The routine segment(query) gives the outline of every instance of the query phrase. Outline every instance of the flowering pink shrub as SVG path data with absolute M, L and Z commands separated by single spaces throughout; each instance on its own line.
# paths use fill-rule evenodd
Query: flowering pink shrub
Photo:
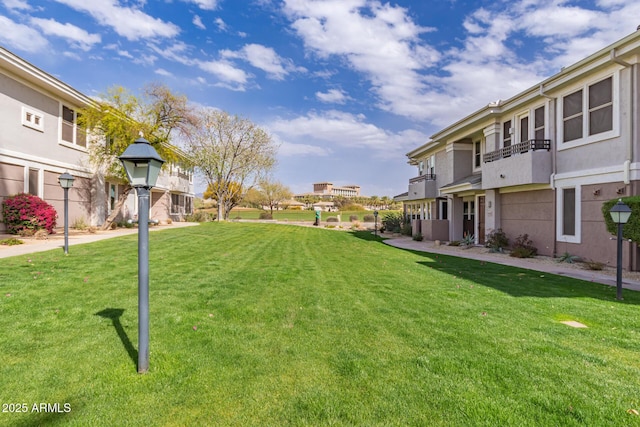
M 30 194 L 21 193 L 5 199 L 2 203 L 2 211 L 3 221 L 6 225 L 7 231 L 12 234 L 17 234 L 24 230 L 31 230 L 35 232 L 40 229 L 44 229 L 51 234 L 56 226 L 57 213 L 53 207 L 38 197 Z

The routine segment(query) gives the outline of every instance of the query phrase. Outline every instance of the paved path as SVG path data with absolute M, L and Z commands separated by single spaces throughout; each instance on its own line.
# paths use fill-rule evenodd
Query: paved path
M 37 252 L 41 252 L 56 249 L 63 251 L 64 245 L 64 236 L 63 232 L 59 231 L 55 234 L 51 235 L 45 240 L 37 240 L 33 238 L 19 238 L 26 243 L 20 245 L 8 246 L 4 245 L 0 245 L 0 258 L 22 255 Z M 73 246 L 80 244 L 88 243 L 129 234 L 136 234 L 138 230 L 135 228 L 128 229 L 124 228 L 114 230 L 100 231 L 92 234 L 84 233 L 79 234 L 74 231 L 70 231 L 69 238 L 69 251 L 72 251 Z M 154 226 L 149 228 L 150 232 L 154 232 L 182 227 L 199 225 L 198 223 L 180 222 L 175 222 L 169 225 L 164 225 Z M 10 235 L 0 234 L 0 239 L 15 237 L 14 235 Z
M 443 254 L 479 260 L 528 269 L 575 278 L 582 280 L 614 286 L 616 286 L 615 270 L 609 269 L 609 274 L 601 271 L 586 270 L 578 265 L 571 265 L 564 263 L 558 263 L 548 258 L 542 257 L 535 259 L 525 259 L 511 257 L 506 254 L 489 253 L 485 248 L 465 250 L 458 247 L 451 247 L 444 245 L 438 247 L 431 241 L 418 242 L 407 236 L 398 237 L 394 236 L 385 240 L 384 243 L 395 247 L 412 250 Z M 623 277 L 623 288 L 640 291 L 640 281 L 630 277 Z

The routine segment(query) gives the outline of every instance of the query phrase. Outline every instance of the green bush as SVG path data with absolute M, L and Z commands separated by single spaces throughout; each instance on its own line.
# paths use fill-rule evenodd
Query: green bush
M 413 240 L 418 241 L 423 241 L 423 236 L 420 232 L 416 233 L 413 237 L 412 236 Z
M 375 222 L 375 216 L 372 214 L 367 214 L 363 216 L 363 221 L 366 222 Z
M 339 222 L 337 217 L 333 216 L 332 217 L 328 217 L 326 218 L 326 222 Z
M 25 243 L 21 240 L 16 238 L 6 238 L 8 239 L 4 239 L 0 240 L 0 245 L 12 246 L 21 244 Z
M 509 244 L 509 240 L 506 235 L 501 228 L 498 229 L 491 232 L 486 236 L 486 240 L 485 247 L 490 248 L 492 252 L 503 252 L 504 248 L 507 248 Z
M 400 233 L 404 224 L 404 215 L 399 212 L 392 212 L 387 214 L 382 218 L 382 223 L 385 229 L 393 233 Z
M 38 230 L 43 229 L 50 233 L 54 233 L 54 229 L 56 225 L 57 213 L 53 207 L 43 200 L 36 196 L 24 193 L 22 193 L 6 198 L 2 203 L 2 215 L 8 233 L 13 234 L 18 234 L 22 231 L 27 231 L 34 232 Z
M 358 215 L 350 215 L 349 217 L 349 221 L 352 222 L 358 221 L 359 219 Z
M 344 205 L 339 209 L 342 211 L 362 211 L 366 210 L 362 205 L 353 203 L 348 204 Z
M 537 255 L 537 247 L 533 246 L 533 242 L 529 239 L 528 234 L 524 234 L 518 236 L 515 241 L 511 252 L 509 256 L 520 258 L 529 258 Z
M 273 218 L 273 216 L 268 212 L 261 212 L 259 215 L 259 219 L 264 220 L 272 220 Z
M 609 232 L 614 235 L 617 235 L 617 224 L 614 223 L 609 212 L 612 207 L 620 200 L 631 208 L 632 212 L 628 222 L 623 227 L 623 238 L 632 240 L 633 242 L 640 243 L 640 196 L 632 196 L 619 199 L 613 199 L 603 203 L 602 210 L 607 230 Z
M 206 222 L 210 222 L 216 219 L 216 216 L 217 215 L 202 211 L 198 211 L 186 216 L 185 219 L 188 222 L 200 222 L 198 223 Z
M 407 236 L 411 236 L 412 234 L 412 228 L 411 224 L 407 223 L 404 223 L 401 230 L 401 234 Z

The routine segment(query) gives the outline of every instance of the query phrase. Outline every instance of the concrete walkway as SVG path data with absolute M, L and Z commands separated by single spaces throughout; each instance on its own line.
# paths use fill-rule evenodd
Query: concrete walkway
M 21 238 L 14 235 L 0 234 L 0 240 L 7 238 L 16 237 L 25 242 L 24 244 L 11 246 L 0 245 L 0 258 L 15 256 L 58 249 L 62 252 L 64 248 L 64 235 L 62 231 L 57 230 L 56 234 L 49 235 L 48 239 L 40 240 L 33 238 Z M 74 230 L 70 230 L 69 237 L 69 251 L 71 252 L 73 247 L 80 244 L 89 243 L 115 237 L 132 234 L 137 234 L 137 228 L 121 228 L 114 230 L 98 231 L 95 233 L 78 232 Z M 175 222 L 169 225 L 163 225 L 153 226 L 148 229 L 153 232 L 190 226 L 196 226 L 200 223 L 179 222 Z
M 591 282 L 604 284 L 615 287 L 616 281 L 615 268 L 608 268 L 604 271 L 596 271 L 584 269 L 580 264 L 559 263 L 548 257 L 524 258 L 517 258 L 511 257 L 507 254 L 489 252 L 487 248 L 477 247 L 466 250 L 459 247 L 452 247 L 444 245 L 437 246 L 433 241 L 418 242 L 407 236 L 394 236 L 383 241 L 388 245 L 404 249 L 450 255 L 528 269 L 553 274 L 570 277 Z M 638 274 L 624 272 L 622 284 L 623 288 L 640 292 L 640 282 Z

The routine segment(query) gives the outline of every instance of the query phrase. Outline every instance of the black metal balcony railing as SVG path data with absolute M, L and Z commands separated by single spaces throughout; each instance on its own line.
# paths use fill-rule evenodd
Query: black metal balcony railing
M 410 178 L 409 183 L 412 184 L 417 183 L 423 181 L 432 181 L 436 179 L 436 175 L 434 174 L 424 174 L 414 178 Z
M 487 153 L 483 156 L 484 163 L 490 162 L 509 157 L 516 154 L 521 154 L 529 151 L 544 150 L 550 151 L 551 141 L 547 139 L 532 139 L 491 152 Z

